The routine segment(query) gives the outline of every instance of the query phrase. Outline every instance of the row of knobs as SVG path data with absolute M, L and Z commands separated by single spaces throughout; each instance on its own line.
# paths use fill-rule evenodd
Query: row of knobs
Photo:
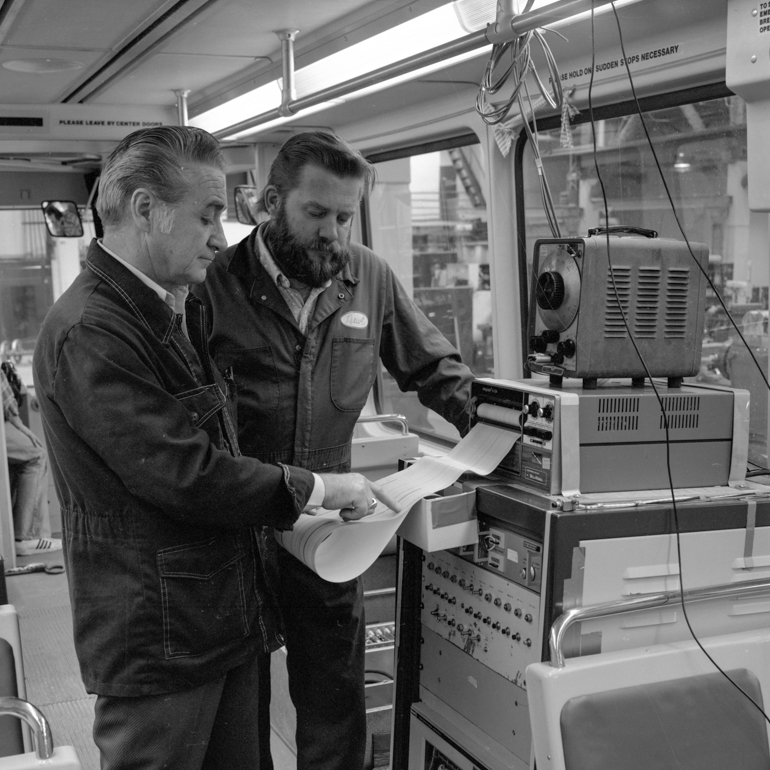
M 560 341 L 560 337 L 559 332 L 552 330 L 545 330 L 539 335 L 531 335 L 529 342 L 530 350 L 535 353 L 546 353 L 548 344 L 557 343 L 557 347 L 555 352 L 551 354 L 551 359 L 554 364 L 562 364 L 565 358 L 571 358 L 575 355 L 576 347 L 574 340 L 570 339 Z
M 531 400 L 528 404 L 524 405 L 522 409 L 523 413 L 535 417 L 540 417 L 550 421 L 553 417 L 553 404 L 545 404 L 542 408 L 537 400 Z
M 437 620 L 447 622 L 447 626 L 456 627 L 458 632 L 462 635 L 471 638 L 475 641 L 481 641 L 481 635 L 470 627 L 466 628 L 463 623 L 457 623 L 454 618 L 449 618 L 446 612 L 442 612 L 437 606 L 431 613 Z M 465 608 L 465 612 L 485 624 L 490 626 L 492 630 L 501 630 L 502 635 L 511 637 L 512 641 L 522 641 L 522 635 L 517 632 L 513 633 L 510 627 L 507 626 L 501 629 L 501 623 L 497 621 L 492 621 L 490 617 L 484 617 L 482 620 L 482 613 L 478 612 L 474 613 L 473 608 Z M 532 643 L 531 638 L 524 639 L 524 646 L 531 647 Z
M 507 612 L 513 612 L 514 617 L 523 618 L 528 623 L 533 623 L 533 617 L 530 613 L 524 614 L 520 608 L 513 608 L 509 602 L 504 602 L 498 597 L 493 598 L 491 593 L 484 594 L 482 588 L 476 588 L 473 583 L 467 583 L 464 578 L 458 579 L 448 571 L 429 563 L 428 569 L 466 590 L 473 595 L 484 596 L 484 600 L 491 603 Z M 522 641 L 521 633 L 513 632 L 509 626 L 503 627 L 499 621 L 493 621 L 490 616 L 484 616 L 482 612 L 469 606 L 463 608 L 466 614 L 483 623 L 490 626 L 492 630 L 499 630 L 505 636 L 510 636 L 513 641 Z M 437 620 L 445 622 L 451 627 L 456 627 L 459 633 L 476 641 L 480 641 L 480 634 L 451 618 L 437 606 L 431 613 Z M 430 583 L 424 587 L 426 592 L 430 592 L 452 605 L 457 604 L 457 599 L 439 587 Z M 530 647 L 533 642 L 528 638 L 524 640 L 525 646 Z
M 497 607 L 502 607 L 504 611 L 509 612 L 513 611 L 515 617 L 520 618 L 523 616 L 525 621 L 529 623 L 533 622 L 533 617 L 530 613 L 524 614 L 520 608 L 513 609 L 509 602 L 503 603 L 499 597 L 492 600 L 492 595 L 488 593 L 484 595 L 485 601 L 493 603 Z M 457 601 L 455 597 L 451 596 L 448 592 L 444 591 L 439 587 L 430 583 L 425 587 L 425 591 L 429 591 L 440 598 L 454 605 Z M 469 589 L 473 594 L 481 596 L 482 589 L 473 590 L 473 584 L 469 584 Z M 468 607 L 464 611 L 469 614 L 473 612 L 472 608 Z M 476 617 L 480 618 L 482 613 L 477 613 Z M 465 582 L 461 580 L 460 583 Z

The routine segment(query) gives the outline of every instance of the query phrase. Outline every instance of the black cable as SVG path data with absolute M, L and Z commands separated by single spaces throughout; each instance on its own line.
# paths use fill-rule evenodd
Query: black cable
M 660 395 L 650 375 L 649 370 L 634 340 L 622 307 L 615 283 L 614 273 L 610 262 L 610 274 L 619 309 L 633 345 L 646 372 L 659 403 L 663 417 L 666 439 L 666 459 L 676 535 L 677 555 L 679 566 L 680 602 L 687 627 L 694 641 L 717 670 L 756 707 L 769 724 L 770 719 L 762 707 L 725 672 L 705 649 L 693 629 L 688 614 L 684 597 L 684 584 L 681 548 L 681 532 L 670 462 L 670 441 L 668 417 Z M 731 317 L 715 286 L 696 258 L 682 226 L 645 122 L 637 96 L 625 49 L 621 26 L 614 2 L 610 2 L 618 31 L 620 45 L 633 97 L 642 126 L 668 198 L 675 220 L 684 239 L 691 256 L 704 274 L 731 321 Z M 589 112 L 592 129 L 594 162 L 602 193 L 605 210 L 605 218 L 609 224 L 608 213 L 608 204 L 604 186 L 599 169 L 592 105 L 592 93 L 595 65 L 594 4 L 592 0 L 591 9 L 591 25 L 592 67 L 588 93 Z M 770 391 L 770 386 L 752 352 L 752 357 Z M 610 238 L 608 229 L 606 233 L 608 256 L 608 263 L 610 260 Z M 746 344 L 742 334 L 733 321 L 735 327 L 742 341 Z

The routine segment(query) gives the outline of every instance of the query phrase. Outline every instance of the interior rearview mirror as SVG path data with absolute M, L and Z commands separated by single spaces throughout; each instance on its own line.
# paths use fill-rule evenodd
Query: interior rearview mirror
M 259 196 L 259 191 L 257 187 L 239 185 L 234 188 L 234 193 L 236 216 L 238 222 L 249 225 L 257 225 L 259 222 L 257 208 L 257 203 Z
M 76 204 L 71 201 L 43 201 L 41 205 L 48 231 L 52 237 L 82 237 L 84 233 L 81 219 Z

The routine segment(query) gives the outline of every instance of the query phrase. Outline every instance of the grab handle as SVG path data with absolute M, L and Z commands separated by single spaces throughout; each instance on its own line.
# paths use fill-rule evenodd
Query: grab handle
M 357 423 L 368 423 L 379 422 L 383 423 L 387 422 L 398 423 L 401 428 L 401 435 L 408 435 L 409 431 L 407 418 L 403 415 L 399 414 L 378 414 L 376 415 L 372 415 L 362 416 L 358 418 Z
M 683 601 L 692 602 L 725 597 L 736 598 L 750 597 L 770 591 L 770 581 L 765 578 L 737 583 L 723 584 L 679 591 L 667 591 L 653 594 L 641 595 L 602 604 L 579 607 L 568 610 L 553 622 L 550 632 L 549 641 L 552 667 L 563 668 L 565 664 L 563 645 L 567 630 L 576 622 L 671 605 Z
M 2 696 L 0 700 L 0 715 L 12 715 L 27 723 L 31 729 L 37 758 L 41 760 L 48 760 L 53 756 L 54 750 L 53 740 L 49 724 L 42 712 L 27 701 L 11 696 Z

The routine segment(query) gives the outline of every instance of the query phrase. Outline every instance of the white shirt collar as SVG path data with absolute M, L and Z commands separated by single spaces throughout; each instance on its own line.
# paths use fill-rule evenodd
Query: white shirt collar
M 103 241 L 100 238 L 97 242 L 103 251 L 108 254 L 119 262 L 156 293 L 162 301 L 166 304 L 175 312 L 184 313 L 184 303 L 189 291 L 187 287 L 180 287 L 180 291 L 176 295 L 166 290 L 133 265 L 129 263 L 104 245 Z M 180 303 L 180 310 L 177 311 L 177 303 Z

